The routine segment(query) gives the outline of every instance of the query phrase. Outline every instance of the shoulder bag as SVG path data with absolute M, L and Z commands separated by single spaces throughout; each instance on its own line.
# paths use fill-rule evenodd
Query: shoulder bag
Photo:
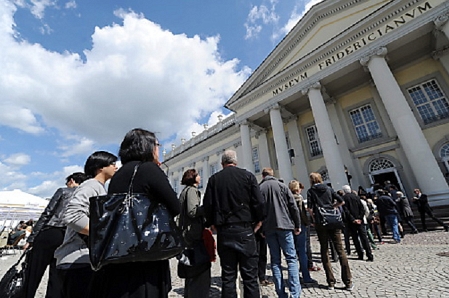
M 22 268 L 20 270 L 18 267 L 23 258 L 28 254 L 29 248 L 22 253 L 22 254 L 18 261 L 5 273 L 0 282 L 0 297 L 5 298 L 20 298 L 24 296 L 25 292 L 24 286 L 25 271 L 27 266 L 27 262 L 25 261 L 21 264 Z
M 89 244 L 89 252 L 92 268 L 96 271 L 106 265 L 123 263 L 166 260 L 175 256 L 182 252 L 184 246 L 181 232 L 175 222 L 173 217 L 163 204 L 153 201 L 145 193 L 133 193 L 133 181 L 140 164 L 135 166 L 130 183 L 128 193 L 122 193 L 92 197 L 90 199 Z
M 331 230 L 336 229 L 342 229 L 345 227 L 341 213 L 338 209 L 334 208 L 330 208 L 316 207 L 317 210 L 316 215 L 317 220 L 318 224 L 319 224 L 327 229 Z

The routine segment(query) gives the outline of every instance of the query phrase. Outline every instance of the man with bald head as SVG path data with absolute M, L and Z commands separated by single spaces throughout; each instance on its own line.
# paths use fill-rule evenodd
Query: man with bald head
M 209 178 L 203 202 L 206 216 L 206 224 L 217 230 L 217 244 L 222 272 L 222 293 L 221 297 L 226 298 L 237 297 L 236 288 L 237 268 L 239 268 L 243 283 L 245 298 L 260 297 L 258 278 L 258 256 L 256 245 L 255 233 L 260 227 L 264 218 L 264 200 L 262 196 L 255 176 L 247 170 L 237 167 L 237 160 L 236 151 L 228 150 L 223 153 L 221 162 L 223 169 Z

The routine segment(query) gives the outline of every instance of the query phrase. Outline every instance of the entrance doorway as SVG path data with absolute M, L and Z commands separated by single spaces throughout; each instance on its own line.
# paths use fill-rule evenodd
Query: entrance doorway
M 395 166 L 391 161 L 385 158 L 380 158 L 372 161 L 369 166 L 370 176 L 371 182 L 375 184 L 379 184 L 384 187 L 386 181 L 390 181 L 390 183 L 396 186 L 398 190 L 404 192 L 404 189 L 402 183 Z
M 392 172 L 388 172 L 379 174 L 372 175 L 373 183 L 381 185 L 383 187 L 385 186 L 385 182 L 390 180 L 390 184 L 392 184 L 396 186 L 398 190 L 401 190 L 401 188 L 397 177 L 395 172 L 391 171 Z

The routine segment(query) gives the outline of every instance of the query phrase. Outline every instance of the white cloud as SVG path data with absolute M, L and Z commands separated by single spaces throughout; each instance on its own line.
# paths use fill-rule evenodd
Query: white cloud
M 324 0 L 310 0 L 303 6 L 296 5 L 292 11 L 291 15 L 288 21 L 284 27 L 280 30 L 279 35 L 285 36 L 298 22 L 313 6 L 323 1 Z
M 31 158 L 29 155 L 22 153 L 17 153 L 9 156 L 8 158 L 4 159 L 4 162 L 9 165 L 15 167 L 20 167 L 29 164 L 30 160 L 31 162 Z
M 76 155 L 87 154 L 89 154 L 95 150 L 93 149 L 95 144 L 93 140 L 88 139 L 84 137 L 74 136 L 69 136 L 64 140 L 64 144 L 59 146 L 59 149 L 63 151 L 64 152 L 60 155 L 63 157 L 68 157 Z
M 246 34 L 245 39 L 249 39 L 254 38 L 262 31 L 263 25 L 272 24 L 276 24 L 280 18 L 276 12 L 276 5 L 278 2 L 278 0 L 270 0 L 269 6 L 263 4 L 259 6 L 256 5 L 252 7 L 248 15 L 247 20 L 244 25 L 246 29 Z
M 45 9 L 50 6 L 54 6 L 56 5 L 56 1 L 48 0 L 31 0 L 31 5 L 30 10 L 33 15 L 37 18 L 39 19 L 43 19 L 44 17 Z
M 77 4 L 76 1 L 73 0 L 65 3 L 65 8 L 68 9 L 72 9 L 77 8 Z
M 16 41 L 12 15 L 16 11 L 4 1 L 0 1 L 0 56 L 4 58 L 0 60 L 0 91 L 0 102 L 8 102 L 9 109 L 0 109 L 0 124 L 32 133 L 41 133 L 44 127 L 57 128 L 62 134 L 83 136 L 75 148 L 62 147 L 66 156 L 85 151 L 95 144 L 119 142 L 128 130 L 135 127 L 141 127 L 155 131 L 161 139 L 169 137 L 213 111 L 218 110 L 244 81 L 251 71 L 247 68 L 238 69 L 238 59 L 223 61 L 218 51 L 219 36 L 215 36 L 202 39 L 198 36 L 189 37 L 183 34 L 173 34 L 138 14 L 121 11 L 116 13 L 123 18 L 123 23 L 104 27 L 96 27 L 92 36 L 93 44 L 92 49 L 85 49 L 86 62 L 82 61 L 77 53 L 59 53 L 48 51 L 40 45 Z M 8 118 L 10 110 L 23 111 L 23 122 Z

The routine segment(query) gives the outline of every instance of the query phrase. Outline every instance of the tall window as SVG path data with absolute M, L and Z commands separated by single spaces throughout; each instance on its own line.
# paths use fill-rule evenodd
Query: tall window
M 173 179 L 173 186 L 172 184 L 173 190 L 177 193 L 178 191 L 179 179 Z
M 322 154 L 322 151 L 319 138 L 317 129 L 315 125 L 313 125 L 306 128 L 306 132 L 308 140 L 309 146 L 309 150 L 312 157 L 318 156 Z
M 435 79 L 433 79 L 407 89 L 407 90 L 413 101 L 420 116 L 425 125 L 439 120 L 449 118 L 449 103 L 447 98 L 440 87 Z
M 254 165 L 255 174 L 256 173 L 260 173 L 260 169 L 259 156 L 258 147 L 256 146 L 252 148 L 252 161 Z
M 360 143 L 366 142 L 374 139 L 381 138 L 382 134 L 378 123 L 376 119 L 373 111 L 370 104 L 368 104 L 353 110 L 349 112 L 352 122 L 354 126 L 358 141 Z
M 200 180 L 200 182 L 198 186 L 198 189 L 202 189 L 203 187 L 203 179 L 204 181 L 205 177 L 203 177 L 203 169 L 201 168 L 200 167 L 197 171 L 199 176 L 201 177 Z
M 218 164 L 216 163 L 214 163 L 210 165 L 210 176 L 211 176 L 217 172 L 218 172 Z

